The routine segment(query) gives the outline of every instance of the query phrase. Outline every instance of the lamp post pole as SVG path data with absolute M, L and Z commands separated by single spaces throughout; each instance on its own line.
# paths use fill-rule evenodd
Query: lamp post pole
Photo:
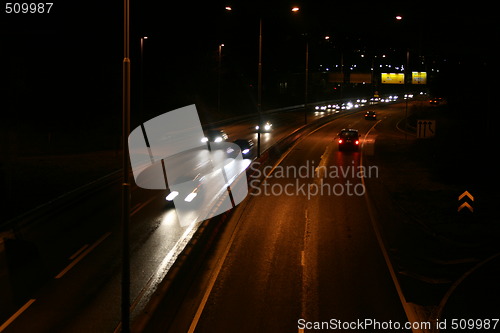
M 122 165 L 123 172 L 122 191 L 122 214 L 121 218 L 122 230 L 122 262 L 121 297 L 121 315 L 122 333 L 130 333 L 130 257 L 129 250 L 130 246 L 129 241 L 130 207 L 129 159 L 128 152 L 128 136 L 130 132 L 130 64 L 129 43 L 130 39 L 129 30 L 129 10 L 130 12 L 129 0 L 124 0 L 124 49 L 122 87 L 123 100 L 122 103 Z
M 257 150 L 257 155 L 259 158 L 261 151 L 261 127 L 262 98 L 262 18 L 260 18 L 259 25 L 259 43 L 258 66 L 258 89 L 257 96 L 258 117 Z
M 305 65 L 305 87 L 304 96 L 305 100 L 304 105 L 304 119 L 306 125 L 307 123 L 307 117 L 308 97 L 308 88 L 309 68 L 309 44 L 307 38 L 307 34 L 306 37 L 306 46 Z
M 219 44 L 218 51 L 218 86 L 217 105 L 217 109 L 218 113 L 220 113 L 221 99 L 221 67 L 222 51 L 222 47 L 225 45 L 223 44 Z

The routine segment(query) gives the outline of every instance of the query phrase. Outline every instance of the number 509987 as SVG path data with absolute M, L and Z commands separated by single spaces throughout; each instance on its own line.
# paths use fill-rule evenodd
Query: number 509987
M 53 3 L 6 3 L 5 9 L 5 13 L 10 14 L 25 14 L 29 13 L 33 14 L 38 13 L 36 14 L 50 13 Z

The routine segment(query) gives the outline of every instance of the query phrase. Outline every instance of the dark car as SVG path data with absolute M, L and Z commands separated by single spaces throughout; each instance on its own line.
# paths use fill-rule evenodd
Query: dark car
M 352 129 L 343 129 L 338 135 L 339 139 L 338 140 L 339 147 L 339 151 L 341 151 L 349 149 L 354 150 L 358 150 L 360 142 L 358 130 Z
M 254 144 L 253 140 L 249 139 L 238 139 L 233 142 L 240 147 L 243 158 L 249 158 L 252 152 L 252 147 L 253 149 Z
M 210 129 L 211 130 L 207 130 L 206 135 L 202 140 L 202 142 L 214 142 L 216 143 L 225 141 L 228 139 L 228 135 L 223 131 L 222 130 L 218 130 Z
M 260 131 L 263 132 L 270 132 L 272 129 L 272 123 L 269 121 L 264 121 L 266 122 L 262 122 L 262 126 L 256 125 L 255 130 L 258 131 L 260 127 Z
M 376 112 L 374 111 L 367 111 L 364 116 L 364 119 L 369 120 L 376 120 L 377 116 Z

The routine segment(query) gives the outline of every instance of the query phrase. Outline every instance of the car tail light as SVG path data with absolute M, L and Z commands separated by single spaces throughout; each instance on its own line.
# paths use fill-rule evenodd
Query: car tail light
M 359 140 L 356 140 L 355 143 L 357 146 L 359 144 Z
M 344 141 L 341 139 L 339 139 L 338 142 L 340 144 Z

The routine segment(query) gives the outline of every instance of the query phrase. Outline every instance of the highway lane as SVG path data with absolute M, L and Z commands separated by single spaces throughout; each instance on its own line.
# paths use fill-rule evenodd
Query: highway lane
M 61 212 L 40 223 L 24 235 L 25 241 L 33 245 L 34 253 L 27 262 L 21 262 L 10 274 L 11 287 L 15 287 L 8 307 L 11 313 L 4 313 L 2 317 L 6 320 L 19 309 L 25 310 L 6 327 L 6 332 L 43 331 L 65 331 L 84 332 L 90 329 L 94 331 L 113 331 L 119 324 L 119 285 L 120 231 L 119 224 L 120 208 L 119 195 L 120 187 L 116 186 L 82 202 L 70 211 Z M 181 249 L 197 226 L 190 229 L 180 226 L 173 210 L 165 204 L 164 192 L 143 190 L 134 187 L 132 198 L 132 280 L 131 291 L 134 310 L 138 311 L 164 275 Z M 290 127 L 275 126 L 273 132 L 263 134 L 263 145 L 264 149 L 291 130 L 302 124 L 302 111 L 285 115 L 275 116 L 277 125 L 281 120 Z M 256 136 L 252 123 L 225 128 L 232 138 Z M 179 243 L 182 234 L 186 238 Z
M 395 321 L 405 324 L 407 318 L 373 229 L 371 218 L 357 172 L 360 162 L 360 152 L 339 152 L 335 136 L 343 128 L 357 128 L 362 138 L 374 124 L 358 113 L 335 120 L 297 144 L 273 171 L 269 170 L 265 181 L 252 185 L 253 195 L 248 199 L 241 215 L 237 215 L 237 226 L 227 249 L 222 266 L 214 268 L 212 278 L 205 292 L 206 299 L 202 300 L 196 312 L 190 309 L 192 316 L 188 323 L 175 322 L 170 328 L 171 332 L 185 331 L 206 332 L 283 332 L 300 331 L 299 320 L 310 322 L 337 320 L 346 321 L 373 319 L 383 322 Z M 400 109 L 378 110 L 379 120 L 389 116 Z M 329 172 L 325 177 L 317 177 L 313 171 L 319 165 Z M 371 176 L 376 177 L 376 166 L 372 167 Z M 186 314 L 180 314 L 179 318 L 186 319 Z

